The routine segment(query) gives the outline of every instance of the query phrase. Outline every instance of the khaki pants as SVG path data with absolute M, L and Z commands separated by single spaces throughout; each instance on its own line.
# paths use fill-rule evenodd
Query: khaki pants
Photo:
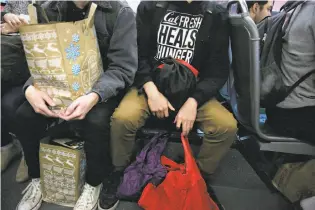
M 275 187 L 285 196 L 292 202 L 294 202 L 314 196 L 315 196 L 315 158 L 306 162 L 290 163 L 285 164 L 280 167 L 277 172 L 272 182 Z
M 237 127 L 237 123 L 232 114 L 228 111 L 216 100 L 212 99 L 198 109 L 196 121 L 199 127 L 205 134 L 203 141 L 197 160 L 201 170 L 209 174 L 213 173 L 217 167 L 219 162 L 228 151 L 235 138 Z M 125 167 L 130 163 L 130 159 L 134 146 L 136 133 L 145 123 L 151 114 L 148 106 L 146 97 L 142 94 L 138 94 L 137 89 L 133 88 L 126 95 L 121 102 L 119 106 L 115 111 L 112 117 L 111 126 L 111 145 L 113 164 L 118 170 Z

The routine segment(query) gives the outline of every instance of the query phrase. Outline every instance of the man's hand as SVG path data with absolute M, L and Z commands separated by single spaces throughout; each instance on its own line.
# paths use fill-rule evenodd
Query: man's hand
M 36 89 L 34 86 L 30 86 L 26 89 L 25 94 L 26 98 L 33 108 L 35 112 L 46 116 L 49 117 L 53 117 L 57 118 L 59 116 L 56 114 L 48 108 L 47 104 L 50 106 L 56 106 L 56 105 L 52 99 L 46 93 Z
M 16 15 L 11 13 L 6 13 L 8 14 L 5 14 L 3 18 L 5 22 L 9 24 L 12 28 L 17 28 L 21 26 L 21 25 L 28 24 L 28 21 L 26 19 L 21 16 Z
M 18 32 L 18 28 L 13 28 L 7 23 L 3 23 L 1 24 L 0 25 L 0 30 L 1 34 L 8 35 L 6 34 L 14 33 Z
M 173 111 L 175 111 L 174 107 L 173 107 L 164 95 L 159 92 L 157 88 L 153 82 L 149 82 L 144 85 L 144 88 L 148 97 L 148 104 L 151 111 L 154 116 L 156 116 L 161 119 L 169 117 L 169 109 L 171 109 Z
M 90 94 L 82 96 L 77 99 L 71 103 L 69 107 L 66 109 L 64 113 L 60 113 L 59 116 L 62 120 L 63 119 L 67 121 L 74 120 L 80 120 L 84 119 L 88 112 L 98 103 L 99 99 L 99 98 L 98 94 L 94 93 L 90 93 Z
M 176 123 L 176 126 L 179 130 L 182 126 L 182 134 L 185 136 L 187 136 L 193 127 L 194 123 L 196 119 L 197 111 L 198 104 L 196 100 L 192 98 L 189 98 L 181 108 L 178 113 L 175 119 L 174 123 Z

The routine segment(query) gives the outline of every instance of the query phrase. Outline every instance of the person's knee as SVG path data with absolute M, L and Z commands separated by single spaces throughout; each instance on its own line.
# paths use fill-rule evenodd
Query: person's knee
M 34 121 L 35 116 L 37 115 L 29 103 L 26 101 L 17 109 L 15 115 L 16 113 L 16 120 L 21 123 L 27 122 L 27 120 L 30 124 L 33 120 Z
M 126 129 L 133 132 L 136 132 L 140 125 L 141 115 L 141 111 L 135 107 L 126 109 L 122 107 L 120 107 L 116 109 L 111 119 L 111 127 L 114 129 L 119 129 L 123 128 L 124 130 Z
M 6 117 L 7 117 L 11 118 L 15 116 L 17 110 L 26 99 L 22 91 L 22 87 L 15 87 L 8 91 L 2 98 L 1 104 L 2 114 L 3 115 Z
M 12 102 L 10 100 L 6 100 L 6 98 L 2 98 L 1 107 L 2 105 L 1 109 L 2 111 L 2 115 L 7 116 L 14 116 L 16 111 L 17 111 L 17 108 L 19 107 L 12 106 Z
M 223 129 L 227 131 L 225 132 L 231 135 L 236 135 L 238 129 L 237 125 L 237 121 L 236 120 L 231 113 L 229 116 L 225 118 L 223 123 L 219 124 L 219 126 L 223 128 Z
M 86 125 L 89 127 L 91 127 L 97 129 L 101 129 L 103 130 L 109 128 L 110 121 L 110 117 L 112 113 L 112 111 L 105 109 L 97 109 L 94 107 L 85 117 L 83 120 L 84 120 Z
M 43 129 L 38 127 L 39 123 L 38 120 L 41 116 L 34 111 L 32 107 L 28 102 L 24 102 L 17 110 L 15 116 L 15 122 L 13 131 L 21 142 L 27 142 L 33 135 L 35 139 L 35 136 Z
M 232 114 L 228 113 L 227 114 L 221 115 L 209 121 L 212 121 L 210 122 L 205 122 L 204 131 L 205 135 L 208 136 L 215 137 L 213 136 L 222 137 L 219 139 L 224 140 L 229 140 L 233 141 L 233 138 L 236 134 L 238 129 L 237 126 L 237 122 L 233 116 Z

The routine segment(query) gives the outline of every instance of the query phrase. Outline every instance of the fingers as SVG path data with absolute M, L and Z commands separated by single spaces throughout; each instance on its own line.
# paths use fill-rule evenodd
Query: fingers
M 157 112 L 156 113 L 157 117 L 160 119 L 164 118 L 164 112 L 163 111 L 159 111 Z
M 21 23 L 18 19 L 12 18 L 12 19 L 8 21 L 8 24 L 13 28 L 14 28 L 18 27 Z
M 60 117 L 61 118 L 67 121 L 72 120 L 79 120 L 84 119 L 87 112 L 85 109 L 87 109 L 86 108 L 82 102 L 78 99 L 72 103 L 65 111 L 64 114 L 61 114 Z
M 36 107 L 35 112 L 46 116 L 49 117 L 57 117 L 57 116 L 54 112 L 49 109 L 48 108 L 44 101 L 43 102 L 43 103 L 37 106 L 37 109 Z
M 5 25 L 4 24 L 0 24 L 0 30 L 1 34 L 5 34 L 6 32 Z
M 46 116 L 49 117 L 58 117 L 56 113 L 55 113 L 51 110 L 48 108 L 47 104 L 51 105 L 53 105 L 51 102 L 52 101 L 49 96 L 44 93 L 36 92 L 35 93 L 39 94 L 34 98 L 37 100 L 33 100 L 35 99 L 31 97 L 30 99 L 27 98 L 32 105 L 34 109 L 35 112 Z M 31 89 L 28 90 L 31 91 Z M 49 103 L 50 101 L 50 104 Z
M 172 105 L 172 103 L 171 105 L 169 101 L 168 104 L 168 108 L 173 111 L 175 111 L 175 109 Z
M 186 136 L 188 136 L 193 127 L 193 124 L 195 124 L 191 121 L 185 121 L 183 124 L 183 128 L 182 132 L 183 130 L 183 135 Z
M 160 119 L 162 119 L 169 116 L 168 112 L 168 108 L 164 109 L 160 109 L 157 111 L 151 110 L 151 111 L 153 115 L 154 116 L 155 116 Z
M 190 124 L 190 130 L 189 133 L 192 129 L 193 131 L 194 126 L 194 122 L 196 121 L 191 121 Z
M 184 136 L 187 136 L 190 130 L 189 129 L 189 122 L 186 121 L 182 123 L 182 132 Z
M 192 129 L 194 124 L 194 121 L 192 120 L 184 119 L 179 115 L 177 115 L 174 121 L 174 123 L 176 123 L 177 130 L 178 129 L 182 128 L 182 133 L 184 136 L 188 136 L 188 135 Z
M 15 28 L 15 26 L 14 26 L 12 21 L 8 21 L 10 22 L 6 22 L 11 26 L 9 27 Z
M 18 26 L 22 23 L 21 22 L 18 17 L 19 16 L 14 15 L 14 17 L 13 15 L 11 21 L 14 26 Z
M 7 13 L 9 14 L 5 14 L 3 18 L 4 18 L 5 22 L 9 24 L 13 29 L 16 21 L 15 20 L 15 15 L 11 13 Z
M 163 108 L 165 109 L 160 109 L 157 113 L 158 118 L 162 119 L 165 118 L 169 117 L 169 114 L 168 107 Z
M 169 116 L 169 107 L 171 110 L 171 108 L 175 110 L 169 102 L 167 103 L 169 104 L 166 104 L 156 112 L 157 116 L 159 119 L 168 118 Z
M 28 19 L 27 21 L 24 17 L 18 16 L 18 17 L 21 22 L 21 23 L 28 24 L 29 24 Z
M 176 118 L 175 120 L 177 129 L 180 129 L 182 125 L 182 119 L 181 119 L 177 117 Z
M 42 92 L 42 96 L 44 100 L 48 105 L 53 107 L 56 106 L 56 105 L 52 99 L 48 96 L 49 95 L 44 92 Z
M 79 101 L 75 101 L 66 109 L 65 114 L 67 116 L 71 115 L 79 105 L 80 104 Z
M 166 109 L 164 109 L 163 114 L 165 118 L 168 118 L 169 117 L 169 113 L 168 108 Z
M 84 118 L 84 116 L 83 116 L 81 111 L 77 106 L 77 108 L 73 113 L 69 115 L 61 116 L 61 118 L 67 121 L 74 120 L 79 120 Z

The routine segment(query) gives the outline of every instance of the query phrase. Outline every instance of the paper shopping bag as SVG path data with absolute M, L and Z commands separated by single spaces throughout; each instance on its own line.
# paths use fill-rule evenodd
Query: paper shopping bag
M 89 13 L 88 18 L 80 21 L 72 22 L 66 22 L 50 23 L 46 15 L 47 24 L 32 24 L 21 27 L 20 32 L 30 73 L 34 80 L 34 86 L 40 90 L 46 92 L 54 101 L 58 105 L 53 109 L 60 109 L 68 107 L 75 99 L 90 92 L 94 84 L 98 79 L 102 71 L 102 63 L 96 34 L 94 24 L 94 16 L 97 5 L 92 2 Z M 37 23 L 34 6 L 29 5 L 29 11 L 31 19 L 31 23 Z M 45 14 L 44 10 L 41 12 Z
M 56 145 L 45 143 L 41 143 L 40 146 L 39 158 L 40 160 L 40 171 L 41 187 L 42 191 L 43 199 L 46 202 L 69 207 L 74 207 L 77 201 L 81 194 L 83 186 L 85 182 L 85 178 L 86 160 L 82 142 L 77 142 L 70 146 L 66 144 L 68 143 L 75 142 L 71 139 L 65 139 L 55 139 L 51 142 Z M 45 141 L 46 139 L 42 140 Z

